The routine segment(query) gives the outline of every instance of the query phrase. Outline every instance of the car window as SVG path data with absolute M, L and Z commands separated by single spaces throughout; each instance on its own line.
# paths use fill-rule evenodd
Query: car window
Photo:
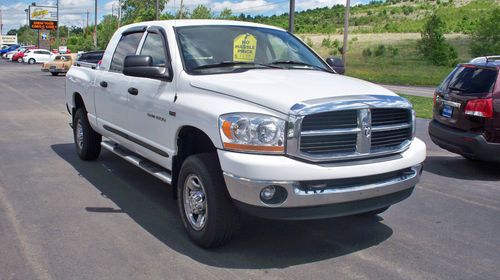
M 119 72 L 123 72 L 123 66 L 124 60 L 127 55 L 135 54 L 143 34 L 142 32 L 140 33 L 133 33 L 127 34 L 122 36 L 116 48 L 114 55 L 113 55 L 110 67 L 110 71 Z
M 450 78 L 446 88 L 449 90 L 455 90 L 459 94 L 463 94 L 486 93 L 491 92 L 494 86 L 497 76 L 498 71 L 493 69 L 470 67 L 459 66 Z
M 78 59 L 78 61 L 86 61 L 86 60 L 88 56 L 88 54 L 84 53 L 85 54 L 81 54 L 81 55 Z
M 148 33 L 142 49 L 140 55 L 148 55 L 152 57 L 154 66 L 165 67 L 166 65 L 166 56 L 165 49 L 162 36 L 156 33 Z

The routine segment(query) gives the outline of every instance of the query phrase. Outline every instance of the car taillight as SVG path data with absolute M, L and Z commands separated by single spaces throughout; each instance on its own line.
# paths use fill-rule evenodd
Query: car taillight
M 437 92 L 434 92 L 433 101 L 433 106 L 435 107 L 437 99 Z
M 493 116 L 493 109 L 492 98 L 488 98 L 486 99 L 479 99 L 469 100 L 466 105 L 465 110 L 465 114 L 468 115 L 481 117 L 488 118 L 492 118 Z

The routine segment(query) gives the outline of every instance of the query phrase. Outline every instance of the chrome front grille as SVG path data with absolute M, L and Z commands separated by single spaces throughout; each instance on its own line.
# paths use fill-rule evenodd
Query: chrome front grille
M 338 102 L 332 101 L 327 104 L 316 104 L 309 109 L 302 107 L 296 116 L 291 115 L 287 141 L 287 154 L 313 161 L 323 161 L 346 160 L 379 156 L 401 152 L 410 145 L 413 135 L 413 127 L 414 117 L 412 113 L 411 104 L 399 97 L 375 96 L 368 96 L 370 100 L 364 101 L 354 100 L 350 103 L 343 99 Z M 389 99 L 388 103 L 380 100 Z

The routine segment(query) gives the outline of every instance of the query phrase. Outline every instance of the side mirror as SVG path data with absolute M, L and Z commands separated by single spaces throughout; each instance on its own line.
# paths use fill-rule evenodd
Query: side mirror
M 345 67 L 343 62 L 341 58 L 335 57 L 330 57 L 326 59 L 327 64 L 333 68 L 333 70 L 339 74 L 344 74 L 345 72 Z
M 125 57 L 124 62 L 123 75 L 148 78 L 156 79 L 167 80 L 170 78 L 169 68 L 163 67 L 153 66 L 153 60 L 151 56 L 147 55 L 129 55 Z

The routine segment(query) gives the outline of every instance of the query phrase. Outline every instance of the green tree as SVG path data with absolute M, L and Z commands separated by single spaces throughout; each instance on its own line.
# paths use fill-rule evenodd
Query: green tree
M 123 0 L 123 12 L 124 14 L 123 19 L 124 23 L 129 23 L 145 21 L 154 20 L 156 17 L 156 0 Z M 169 0 L 159 0 L 159 6 L 164 7 Z
M 418 49 L 425 59 L 436 65 L 446 66 L 450 66 L 457 63 L 457 51 L 446 41 L 444 36 L 445 24 L 438 15 L 435 13 L 428 18 L 428 19 L 425 23 L 423 30 L 421 33 L 421 39 L 418 43 Z
M 470 51 L 471 55 L 476 56 L 496 55 L 500 54 L 500 8 L 496 8 L 486 15 L 480 18 L 478 22 L 473 29 L 471 35 L 472 39 L 473 39 L 470 47 Z
M 228 8 L 224 8 L 226 9 L 223 9 L 221 13 L 219 14 L 218 18 L 221 19 L 233 19 L 234 17 L 232 13 L 232 10 Z
M 109 41 L 115 32 L 117 28 L 118 20 L 115 16 L 110 15 L 106 15 L 103 19 L 99 24 L 97 29 L 98 37 L 97 35 L 98 41 L 98 49 L 104 50 L 106 47 Z
M 212 18 L 212 14 L 211 9 L 207 7 L 204 5 L 198 5 L 198 6 L 194 8 L 191 14 L 191 18 L 194 19 L 208 19 Z

